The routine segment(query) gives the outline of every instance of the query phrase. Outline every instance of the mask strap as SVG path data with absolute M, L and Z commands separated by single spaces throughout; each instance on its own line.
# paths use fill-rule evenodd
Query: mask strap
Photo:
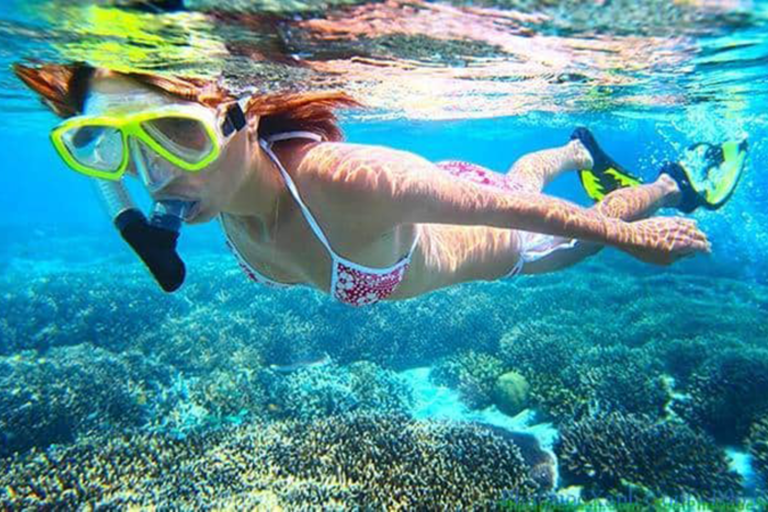
M 222 132 L 225 137 L 229 137 L 233 133 L 239 131 L 246 126 L 247 122 L 243 108 L 249 98 L 245 97 L 230 105 L 227 109 L 224 122 L 222 124 Z

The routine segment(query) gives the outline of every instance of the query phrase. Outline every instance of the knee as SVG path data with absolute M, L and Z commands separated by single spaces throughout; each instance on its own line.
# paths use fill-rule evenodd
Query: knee
M 602 215 L 608 217 L 622 219 L 627 215 L 629 208 L 626 202 L 621 198 L 608 195 L 599 202 L 596 206 L 596 210 Z
M 523 173 L 530 172 L 540 167 L 541 161 L 540 157 L 535 153 L 530 153 L 521 157 L 516 161 L 512 165 L 507 173 Z

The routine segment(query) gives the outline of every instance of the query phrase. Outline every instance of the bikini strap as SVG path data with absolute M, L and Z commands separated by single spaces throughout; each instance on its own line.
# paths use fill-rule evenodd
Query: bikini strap
M 288 132 L 284 132 L 270 135 L 262 139 L 271 145 L 273 143 L 279 141 L 292 139 L 297 138 L 311 139 L 317 142 L 321 142 L 323 140 L 322 136 L 312 132 L 306 131 L 292 131 Z
M 305 131 L 292 131 L 282 133 L 274 134 L 259 140 L 260 145 L 277 167 L 283 177 L 289 191 L 300 207 L 309 225 L 319 240 L 324 246 L 332 257 L 346 262 L 350 262 L 344 258 L 340 257 L 332 248 L 326 236 L 309 209 L 302 199 L 294 182 L 276 155 L 272 150 L 272 146 L 274 142 L 296 138 L 305 138 L 320 142 L 324 139 L 317 134 Z M 408 262 L 419 241 L 420 230 L 417 228 L 416 235 L 406 258 Z
M 314 140 L 318 142 L 323 141 L 322 137 L 315 133 L 304 131 L 294 131 L 282 133 L 274 134 L 259 140 L 260 145 L 274 163 L 278 168 L 284 180 L 289 191 L 300 207 L 308 223 L 315 234 L 331 255 L 333 257 L 337 257 L 323 231 L 302 199 L 294 182 L 278 158 L 272 150 L 272 146 L 274 142 L 296 138 L 304 138 Z

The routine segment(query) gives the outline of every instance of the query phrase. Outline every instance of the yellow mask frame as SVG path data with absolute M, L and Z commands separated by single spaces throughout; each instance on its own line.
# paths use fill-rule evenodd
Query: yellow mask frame
M 116 115 L 79 116 L 68 119 L 52 130 L 50 137 L 54 147 L 59 155 L 70 168 L 86 176 L 116 181 L 122 177 L 129 165 L 128 137 L 133 137 L 143 143 L 168 162 L 182 170 L 189 172 L 197 172 L 211 164 L 219 157 L 226 138 L 245 125 L 245 117 L 238 104 L 234 103 L 227 113 L 227 119 L 221 131 L 217 127 L 217 115 L 209 109 L 201 105 L 170 105 L 132 114 Z M 100 169 L 83 163 L 71 152 L 65 140 L 67 135 L 84 127 L 99 128 L 110 128 L 120 133 L 122 148 L 121 160 L 114 169 Z M 143 127 L 148 123 L 163 119 L 170 119 L 197 122 L 204 132 L 209 141 L 209 149 L 191 159 L 186 159 L 165 147 L 161 141 Z

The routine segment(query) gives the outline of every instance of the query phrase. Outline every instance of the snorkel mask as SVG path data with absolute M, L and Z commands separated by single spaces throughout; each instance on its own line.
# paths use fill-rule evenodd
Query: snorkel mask
M 163 290 L 170 293 L 184 284 L 185 266 L 176 249 L 182 222 L 196 209 L 196 202 L 180 198 L 155 200 L 148 219 L 134 203 L 123 181 L 123 176 L 132 161 L 140 179 L 152 197 L 182 172 L 197 172 L 217 159 L 226 141 L 247 125 L 242 105 L 245 100 L 230 105 L 221 124 L 213 112 L 201 105 L 166 100 L 158 106 L 158 96 L 138 93 L 122 96 L 91 93 L 85 102 L 84 115 L 68 119 L 53 130 L 51 138 L 55 148 L 67 165 L 77 172 L 95 178 L 95 185 L 107 212 L 124 239 L 145 264 Z M 136 104 L 154 104 L 154 108 L 136 112 Z

